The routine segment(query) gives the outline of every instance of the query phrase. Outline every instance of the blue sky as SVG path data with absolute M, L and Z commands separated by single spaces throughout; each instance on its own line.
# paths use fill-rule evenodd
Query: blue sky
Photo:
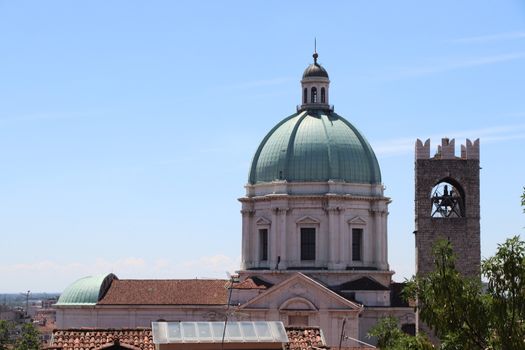
M 435 148 L 441 137 L 481 139 L 482 256 L 490 256 L 505 238 L 523 232 L 525 218 L 518 200 L 525 183 L 523 153 L 525 142 L 525 5 L 524 1 L 441 1 L 437 2 L 403 1 L 176 1 L 0 1 L 0 292 L 59 291 L 81 276 L 114 271 L 121 278 L 168 278 L 225 277 L 225 272 L 239 268 L 241 221 L 237 199 L 243 195 L 251 157 L 265 134 L 300 103 L 300 76 L 312 59 L 313 37 L 317 37 L 319 59 L 331 77 L 331 104 L 366 135 L 378 155 L 387 196 L 392 198 L 389 219 L 389 260 L 397 281 L 412 275 L 414 262 L 413 149 L 415 138 L 431 138 Z

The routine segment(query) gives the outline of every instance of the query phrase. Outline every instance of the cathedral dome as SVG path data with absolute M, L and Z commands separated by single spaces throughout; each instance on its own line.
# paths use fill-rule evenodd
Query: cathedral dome
M 279 123 L 268 133 L 259 146 L 252 161 L 249 176 L 249 184 L 255 184 L 276 181 L 301 182 L 310 182 L 343 181 L 348 183 L 381 184 L 380 168 L 373 150 L 362 134 L 349 122 L 329 109 L 304 109 L 286 118 Z

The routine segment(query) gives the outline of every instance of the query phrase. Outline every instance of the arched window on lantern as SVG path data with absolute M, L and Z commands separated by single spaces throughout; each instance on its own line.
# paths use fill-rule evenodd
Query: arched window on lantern
M 305 105 L 308 101 L 307 96 L 307 88 L 304 88 L 303 95 L 303 102 Z
M 317 103 L 317 89 L 316 87 L 312 87 L 311 90 L 311 103 Z
M 323 86 L 321 89 L 321 103 L 326 103 L 325 89 Z

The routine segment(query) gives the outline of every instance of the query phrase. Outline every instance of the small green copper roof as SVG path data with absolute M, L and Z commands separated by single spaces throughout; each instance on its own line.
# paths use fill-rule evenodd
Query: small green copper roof
M 282 180 L 290 182 L 324 182 L 329 180 L 368 184 L 381 184 L 380 168 L 373 150 L 362 134 L 351 124 L 346 120 L 332 111 L 324 110 L 306 110 L 294 114 L 286 118 L 274 127 L 266 136 L 261 143 L 253 159 L 249 176 L 249 183 L 254 184 Z
M 119 279 L 112 273 L 110 274 L 106 274 L 95 276 L 90 276 L 82 278 L 69 285 L 60 296 L 56 305 L 95 305 L 106 293 L 111 283 L 115 279 Z

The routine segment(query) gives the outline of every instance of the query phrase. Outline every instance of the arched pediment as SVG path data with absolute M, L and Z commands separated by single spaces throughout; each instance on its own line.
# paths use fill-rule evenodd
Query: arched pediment
M 301 297 L 295 297 L 289 299 L 285 301 L 279 306 L 279 310 L 284 310 L 305 311 L 318 311 L 318 308 L 311 302 L 305 298 Z
M 260 217 L 256 220 L 256 224 L 259 225 L 270 225 L 271 223 L 271 221 L 264 217 Z
M 298 224 L 319 224 L 320 222 L 321 221 L 317 219 L 310 216 L 305 216 L 303 217 L 302 217 L 295 222 Z
M 357 216 L 349 220 L 348 221 L 349 224 L 366 225 L 367 221 L 360 216 Z

